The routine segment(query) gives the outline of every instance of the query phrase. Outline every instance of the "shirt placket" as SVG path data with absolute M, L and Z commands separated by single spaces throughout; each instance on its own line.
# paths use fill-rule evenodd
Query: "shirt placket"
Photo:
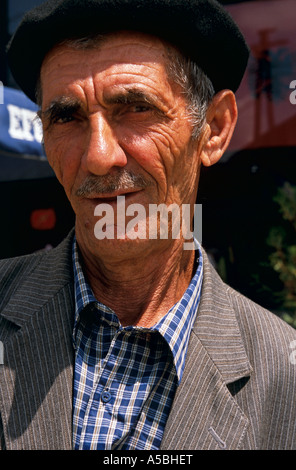
M 116 332 L 111 342 L 108 353 L 98 366 L 95 375 L 95 381 L 88 403 L 84 417 L 82 431 L 81 430 L 80 448 L 83 448 L 83 444 L 86 438 L 86 432 L 90 422 L 91 415 L 96 414 L 94 430 L 90 448 L 96 448 L 101 425 L 106 413 L 109 414 L 108 419 L 110 423 L 110 430 L 105 441 L 106 449 L 111 449 L 114 433 L 116 426 L 116 421 L 112 416 L 110 405 L 111 399 L 113 403 L 112 407 L 116 406 L 116 396 L 115 391 L 117 387 L 111 386 L 114 382 L 118 368 L 122 362 L 123 356 L 116 356 L 116 361 L 111 361 L 110 358 L 114 356 L 114 350 L 116 349 L 124 352 L 124 348 L 118 346 L 118 341 L 122 346 L 124 335 L 130 333 L 125 331 L 120 327 Z M 106 407 L 108 403 L 109 412 Z M 110 390 L 113 390 L 112 394 Z

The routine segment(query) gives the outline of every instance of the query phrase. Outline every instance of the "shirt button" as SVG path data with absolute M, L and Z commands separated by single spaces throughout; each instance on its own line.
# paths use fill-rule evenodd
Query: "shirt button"
M 109 391 L 105 390 L 104 390 L 101 395 L 101 400 L 105 403 L 109 402 L 111 398 L 111 393 Z

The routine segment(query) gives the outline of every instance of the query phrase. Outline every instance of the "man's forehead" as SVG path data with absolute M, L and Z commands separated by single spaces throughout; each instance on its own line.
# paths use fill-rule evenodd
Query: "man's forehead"
M 45 56 L 42 65 L 50 61 L 53 57 L 57 57 L 67 52 L 77 56 L 79 52 L 92 51 L 98 54 L 98 61 L 103 51 L 108 55 L 111 50 L 112 54 L 111 60 L 114 55 L 119 60 L 132 63 L 142 63 L 146 60 L 152 59 L 157 60 L 165 60 L 169 59 L 178 53 L 177 49 L 169 43 L 162 39 L 156 36 L 139 32 L 131 31 L 123 31 L 119 30 L 111 33 L 102 34 L 92 37 L 86 37 L 66 40 L 53 46 Z
M 57 45 L 50 50 L 44 59 L 41 69 L 40 81 L 42 92 L 46 102 L 56 96 L 63 96 L 64 92 L 70 96 L 80 96 L 84 102 L 84 94 L 90 91 L 95 95 L 100 96 L 105 104 L 134 102 L 138 100 L 152 104 L 164 94 L 168 96 L 173 92 L 174 84 L 168 75 L 168 62 L 177 51 L 158 38 L 150 35 L 126 31 L 121 31 L 94 39 L 89 42 L 83 41 L 67 41 Z
M 41 68 L 41 84 L 43 83 L 45 75 L 49 76 L 60 82 L 70 80 L 76 80 L 83 79 L 90 76 L 94 77 L 98 74 L 110 69 L 115 68 L 117 73 L 126 73 L 126 83 L 133 83 L 141 80 L 142 76 L 151 76 L 151 80 L 153 74 L 166 72 L 169 64 L 177 53 L 176 50 L 164 41 L 154 36 L 130 31 L 118 31 L 118 32 L 86 40 L 73 40 L 65 41 L 53 47 L 46 55 Z M 162 79 L 168 78 L 163 74 Z

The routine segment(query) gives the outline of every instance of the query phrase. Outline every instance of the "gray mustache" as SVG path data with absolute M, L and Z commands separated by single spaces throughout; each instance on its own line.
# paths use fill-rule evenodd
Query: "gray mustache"
M 141 175 L 134 174 L 133 172 L 126 170 L 122 170 L 120 173 L 109 175 L 96 176 L 92 175 L 88 176 L 85 180 L 79 187 L 76 192 L 76 197 L 89 197 L 94 196 L 98 194 L 105 194 L 112 193 L 117 191 L 137 189 L 145 189 L 150 183 Z

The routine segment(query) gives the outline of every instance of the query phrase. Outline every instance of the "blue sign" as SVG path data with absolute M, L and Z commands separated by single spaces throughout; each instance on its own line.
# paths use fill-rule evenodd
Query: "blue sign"
M 42 143 L 42 129 L 41 122 L 37 115 L 37 105 L 27 98 L 21 91 L 6 87 L 1 88 L 0 113 L 0 152 L 7 154 L 23 156 L 26 158 L 34 157 L 38 159 L 45 159 Z

